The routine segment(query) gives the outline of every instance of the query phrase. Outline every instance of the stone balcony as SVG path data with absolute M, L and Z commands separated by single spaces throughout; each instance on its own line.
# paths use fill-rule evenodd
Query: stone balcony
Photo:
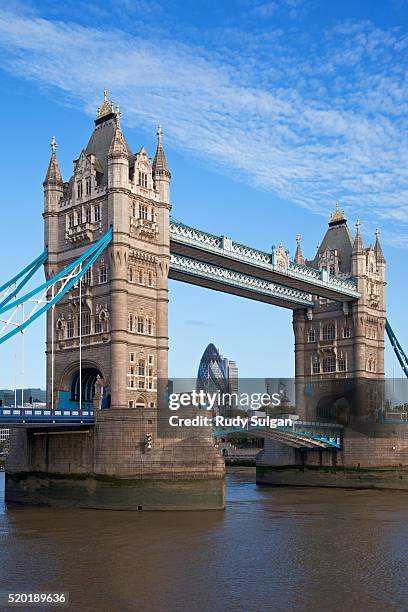
M 135 233 L 142 238 L 155 239 L 158 235 L 158 226 L 156 222 L 148 219 L 138 218 L 131 218 L 130 223 L 131 232 Z
M 81 291 L 81 295 L 83 301 L 87 298 L 91 298 L 93 294 L 92 285 L 82 282 Z M 69 291 L 68 298 L 70 302 L 79 303 L 79 296 L 80 292 L 79 289 L 78 283 Z
M 99 221 L 97 222 L 86 222 L 67 228 L 65 235 L 67 241 L 73 244 L 79 244 L 88 242 L 92 241 L 95 237 L 95 233 L 98 232 L 98 235 L 101 229 L 101 222 Z

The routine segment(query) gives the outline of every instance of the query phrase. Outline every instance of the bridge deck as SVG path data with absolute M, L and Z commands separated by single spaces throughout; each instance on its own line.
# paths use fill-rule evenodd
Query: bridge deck
M 295 448 L 336 449 L 341 449 L 340 426 L 333 424 L 332 425 L 298 421 L 294 428 L 280 427 L 276 428 L 262 427 L 252 427 L 248 429 L 236 428 L 224 428 L 213 430 L 213 437 L 225 436 L 235 433 L 243 433 L 247 435 L 274 439 L 282 443 Z M 96 423 L 95 411 L 91 409 L 81 410 L 77 409 L 63 410 L 52 410 L 46 407 L 38 408 L 34 407 L 0 407 L 0 426 L 7 427 L 38 428 L 52 429 L 61 428 L 81 428 L 92 426 Z M 326 432 L 331 431 L 331 436 Z M 332 430 L 337 430 L 334 434 Z

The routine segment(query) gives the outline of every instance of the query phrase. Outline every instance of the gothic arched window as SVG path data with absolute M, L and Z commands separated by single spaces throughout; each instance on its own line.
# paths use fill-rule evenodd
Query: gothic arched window
M 99 284 L 103 284 L 107 282 L 107 268 L 106 264 L 102 263 L 99 269 Z
M 81 318 L 81 335 L 84 336 L 89 335 L 91 332 L 91 318 L 89 310 L 83 310 Z
M 346 372 L 347 368 L 347 354 L 343 355 L 342 353 L 338 359 L 338 364 L 337 362 L 339 372 Z
M 94 322 L 94 331 L 96 334 L 101 333 L 102 330 L 100 318 L 96 314 Z
M 139 359 L 138 364 L 138 375 L 141 376 L 145 376 L 145 360 L 143 359 Z
M 67 320 L 67 338 L 73 338 L 74 334 L 74 322 L 72 319 L 68 319 L 70 320 Z
M 333 323 L 329 323 L 323 326 L 322 335 L 322 339 L 325 340 L 334 340 L 335 338 L 335 327 Z
M 136 401 L 135 407 L 138 408 L 143 408 L 143 410 L 146 406 L 146 404 L 144 398 L 140 396 Z
M 336 371 L 336 359 L 334 354 L 332 355 L 325 355 L 323 358 L 323 372 L 326 373 L 331 373 Z
M 316 340 L 316 334 L 314 329 L 312 328 L 311 327 L 308 331 L 308 341 L 309 343 L 317 341 Z
M 343 338 L 350 338 L 351 336 L 351 331 L 350 326 L 346 325 L 343 328 Z

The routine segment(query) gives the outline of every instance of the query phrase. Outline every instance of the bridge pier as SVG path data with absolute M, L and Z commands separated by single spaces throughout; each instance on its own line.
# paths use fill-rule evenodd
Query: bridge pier
M 7 461 L 5 497 L 7 502 L 16 502 L 101 509 L 140 510 L 211 510 L 224 508 L 225 481 L 224 476 L 224 462 L 209 439 L 197 437 L 176 440 L 157 439 L 150 451 L 139 440 L 144 439 L 145 419 L 128 418 L 116 410 L 114 416 L 103 416 L 93 429 L 84 429 L 80 431 L 56 431 L 33 429 L 13 429 L 11 435 L 11 452 Z
M 358 430 L 347 427 L 344 431 L 341 450 L 294 449 L 274 440 L 266 439 L 263 451 L 257 456 L 256 481 L 259 485 L 292 486 L 307 486 L 351 488 L 400 489 L 408 490 L 408 448 L 406 444 L 406 437 L 408 433 L 408 424 L 390 425 L 382 424 L 374 431 L 371 425 L 369 432 L 362 428 Z

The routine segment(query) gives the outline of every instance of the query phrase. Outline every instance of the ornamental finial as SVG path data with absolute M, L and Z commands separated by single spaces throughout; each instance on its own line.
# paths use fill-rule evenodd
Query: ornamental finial
M 57 144 L 55 136 L 52 136 L 50 144 L 51 146 L 52 152 L 54 155 L 56 150 Z
M 102 107 L 98 107 L 97 116 L 98 119 L 109 114 L 114 113 L 114 105 L 112 100 L 111 105 L 108 101 L 108 96 L 107 89 L 108 88 L 104 87 L 103 94 L 104 98 Z
M 361 228 L 361 224 L 360 219 L 357 219 L 356 224 L 357 233 L 360 233 Z
M 381 233 L 379 228 L 377 227 L 375 230 L 375 235 L 377 239 L 380 237 L 380 233 Z
M 300 245 L 301 239 L 301 235 L 298 233 L 296 236 L 296 240 L 298 245 Z
M 340 211 L 340 206 L 338 200 L 336 203 L 335 212 L 331 215 L 330 222 L 334 222 L 341 221 L 345 220 L 345 216 L 344 211 Z
M 158 141 L 158 145 L 162 145 L 163 133 L 161 125 L 158 125 L 156 134 L 157 134 Z

